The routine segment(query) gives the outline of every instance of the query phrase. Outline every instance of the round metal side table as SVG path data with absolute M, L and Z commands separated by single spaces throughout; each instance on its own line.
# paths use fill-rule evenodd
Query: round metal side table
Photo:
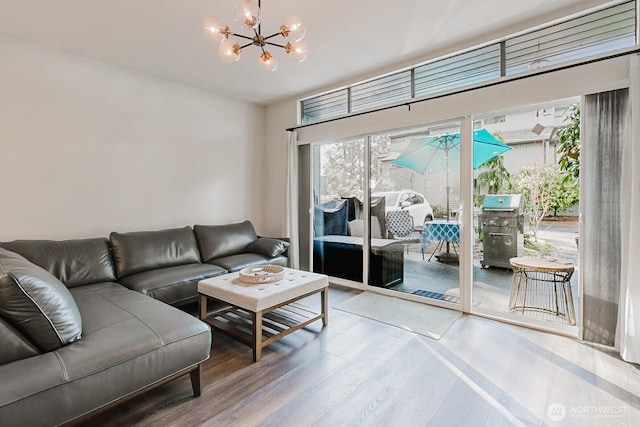
M 570 281 L 574 271 L 574 266 L 572 262 L 559 260 L 553 261 L 528 256 L 511 258 L 510 263 L 514 272 L 509 305 L 509 310 L 513 311 L 522 310 L 522 315 L 528 310 L 550 313 L 563 319 L 570 325 L 576 325 L 575 313 Z

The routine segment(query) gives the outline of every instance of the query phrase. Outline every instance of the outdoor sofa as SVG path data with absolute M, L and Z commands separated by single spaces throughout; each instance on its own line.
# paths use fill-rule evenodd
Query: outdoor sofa
M 332 200 L 323 204 L 315 204 L 314 211 L 313 265 L 314 271 L 357 282 L 363 282 L 363 258 L 362 202 L 355 198 L 344 198 L 340 200 Z M 387 238 L 384 198 L 378 197 L 372 199 L 370 209 L 371 225 L 369 284 L 379 287 L 390 287 L 401 283 L 404 278 L 404 244 L 398 240 Z
M 19 240 L 0 244 L 0 406 L 0 426 L 22 426 L 55 425 L 84 419 L 90 414 L 146 389 L 189 373 L 194 395 L 199 396 L 201 364 L 208 359 L 211 347 L 210 327 L 185 311 L 175 307 L 197 299 L 197 282 L 202 279 L 238 270 L 249 265 L 272 263 L 286 266 L 288 242 L 278 239 L 259 238 L 249 221 L 237 224 L 205 225 L 164 230 L 123 233 L 114 232 L 107 238 L 58 241 L 40 240 Z

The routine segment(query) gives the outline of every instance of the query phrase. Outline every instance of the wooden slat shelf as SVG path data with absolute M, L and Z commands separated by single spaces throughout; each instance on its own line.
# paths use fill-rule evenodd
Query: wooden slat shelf
M 315 311 L 305 306 L 293 302 L 262 313 L 262 348 L 289 334 L 298 330 L 322 318 L 326 315 L 321 311 Z M 254 326 L 254 313 L 238 307 L 229 306 L 211 313 L 204 320 L 213 327 L 231 337 L 249 346 L 253 346 L 254 340 L 253 336 Z

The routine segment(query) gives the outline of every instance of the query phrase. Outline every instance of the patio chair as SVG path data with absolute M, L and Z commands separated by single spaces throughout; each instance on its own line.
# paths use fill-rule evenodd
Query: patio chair
M 386 223 L 387 229 L 393 238 L 394 239 L 399 240 L 406 243 L 405 246 L 408 254 L 409 243 L 418 243 L 420 240 L 420 233 L 414 229 L 414 223 L 409 211 L 405 210 L 397 210 L 395 211 L 390 211 L 386 213 Z
M 314 221 L 313 226 L 314 232 L 314 236 L 335 235 L 348 235 L 348 208 L 346 200 L 332 200 L 321 205 L 314 205 Z

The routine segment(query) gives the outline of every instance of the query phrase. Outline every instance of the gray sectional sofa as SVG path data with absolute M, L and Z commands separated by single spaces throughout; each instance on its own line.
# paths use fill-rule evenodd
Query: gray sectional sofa
M 176 306 L 197 300 L 197 281 L 251 265 L 270 263 L 286 266 L 288 243 L 284 240 L 258 237 L 249 221 L 241 223 L 215 226 L 201 225 L 165 230 L 125 233 L 113 232 L 109 237 L 66 241 L 20 240 L 0 244 L 0 400 L 0 426 L 56 425 L 84 419 L 90 414 L 146 389 L 189 373 L 195 395 L 199 396 L 201 364 L 208 359 L 211 348 L 210 327 Z

